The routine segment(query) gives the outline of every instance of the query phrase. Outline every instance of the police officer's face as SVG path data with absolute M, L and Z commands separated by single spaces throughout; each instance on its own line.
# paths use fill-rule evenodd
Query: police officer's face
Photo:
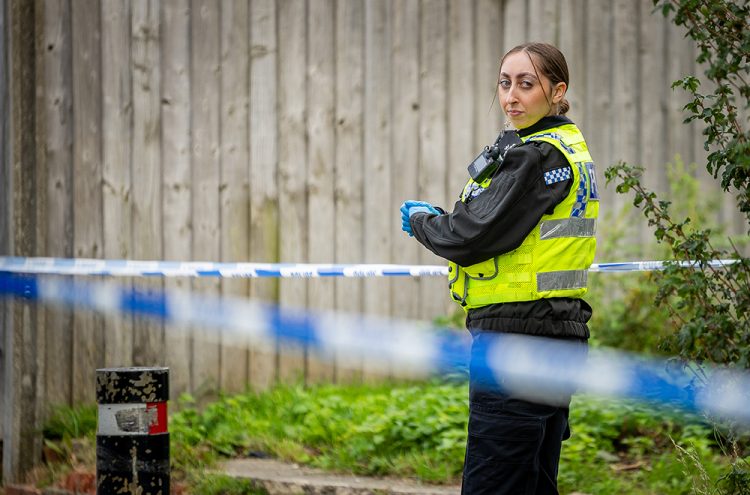
M 555 114 L 558 102 L 562 100 L 566 88 L 564 83 L 559 83 L 553 88 L 549 79 L 535 69 L 527 52 L 517 52 L 506 56 L 501 67 L 498 88 L 498 97 L 508 118 L 516 129 L 523 129 L 532 125 L 545 116 Z

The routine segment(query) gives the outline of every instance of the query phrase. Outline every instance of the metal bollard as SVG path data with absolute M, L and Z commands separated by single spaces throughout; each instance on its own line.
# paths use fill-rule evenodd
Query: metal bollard
M 170 470 L 169 437 L 167 422 L 167 405 L 169 394 L 169 383 L 168 368 L 156 367 L 131 367 L 127 368 L 108 368 L 96 370 L 96 395 L 98 406 L 98 425 L 96 447 L 96 474 L 98 495 L 130 494 L 147 495 L 170 495 Z

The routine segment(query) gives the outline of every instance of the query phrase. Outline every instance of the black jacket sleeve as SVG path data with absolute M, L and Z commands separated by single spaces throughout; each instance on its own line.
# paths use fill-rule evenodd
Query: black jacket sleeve
M 544 181 L 544 172 L 570 166 L 563 154 L 548 142 L 531 141 L 510 149 L 505 156 L 501 165 L 494 175 L 490 186 L 468 204 L 458 201 L 451 213 L 442 215 L 419 213 L 413 215 L 410 221 L 415 238 L 435 254 L 463 266 L 468 266 L 516 249 L 539 222 L 543 215 L 552 211 L 567 195 L 572 184 L 572 178 L 548 185 Z

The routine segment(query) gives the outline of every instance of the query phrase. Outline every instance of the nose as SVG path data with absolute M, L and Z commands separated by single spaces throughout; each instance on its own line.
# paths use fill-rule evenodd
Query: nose
M 509 87 L 505 93 L 504 97 L 506 104 L 510 104 L 514 103 L 518 100 L 517 99 L 515 95 L 516 91 L 515 92 L 516 88 L 514 84 Z

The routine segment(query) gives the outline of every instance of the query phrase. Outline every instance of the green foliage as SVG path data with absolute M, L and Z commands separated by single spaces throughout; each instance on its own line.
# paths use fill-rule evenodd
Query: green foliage
M 692 475 L 685 474 L 694 472 L 675 451 L 689 453 L 699 459 L 706 477 L 712 482 L 718 480 L 722 467 L 728 463 L 720 456 L 710 427 L 696 417 L 684 417 L 671 411 L 654 409 L 636 402 L 575 396 L 571 409 L 572 438 L 563 444 L 559 480 L 561 491 L 580 491 L 585 493 L 628 494 L 681 494 L 691 492 L 693 485 Z
M 299 387 L 280 387 L 261 395 L 251 393 L 232 397 L 223 397 L 200 413 L 189 407 L 176 414 L 169 424 L 176 443 L 186 444 L 174 462 L 191 464 L 195 451 L 205 449 L 228 456 L 259 452 L 324 468 L 349 471 L 362 474 L 394 474 L 419 477 L 428 480 L 438 480 L 457 475 L 462 466 L 454 461 L 463 455 L 467 417 L 465 386 L 437 385 L 432 387 L 406 386 L 393 387 L 383 385 L 372 387 L 347 387 L 323 386 L 313 389 Z
M 173 482 L 186 485 L 192 494 L 261 495 L 263 490 L 249 482 L 210 473 L 219 459 L 250 455 L 275 457 L 340 472 L 405 476 L 436 483 L 457 483 L 462 469 L 468 415 L 467 384 L 434 382 L 418 384 L 405 383 L 364 386 L 281 386 L 262 393 L 248 393 L 232 396 L 225 395 L 199 411 L 189 396 L 182 397 L 180 411 L 170 414 L 170 428 Z M 666 410 L 657 410 L 635 402 L 577 396 L 573 400 L 570 419 L 572 438 L 563 443 L 559 481 L 561 493 L 580 492 L 594 494 L 682 494 L 691 492 L 696 471 L 708 486 L 716 485 L 728 463 L 709 427 L 701 419 Z M 735 467 L 720 482 L 734 487 L 748 474 L 747 464 L 736 463 Z M 67 431 L 82 434 L 94 432 L 75 427 Z M 82 416 L 80 408 L 68 411 Z M 47 427 L 49 433 L 61 430 Z M 748 454 L 738 450 L 737 456 Z
M 747 344 L 750 337 L 750 323 L 747 318 L 750 300 L 750 273 L 746 259 L 722 270 L 708 264 L 711 260 L 741 257 L 735 249 L 732 253 L 715 247 L 720 232 L 702 227 L 707 223 L 700 211 L 711 211 L 706 208 L 700 208 L 680 222 L 674 222 L 673 210 L 685 212 L 684 208 L 675 208 L 671 202 L 657 199 L 656 194 L 645 189 L 640 182 L 641 169 L 622 163 L 606 171 L 609 180 L 619 179 L 618 192 L 634 191 L 635 195 L 634 204 L 642 208 L 657 240 L 670 251 L 665 258 L 674 260 L 665 271 L 653 274 L 652 279 L 657 289 L 654 298 L 658 306 L 669 312 L 673 330 L 665 342 L 665 351 L 681 355 L 685 359 L 739 365 L 747 368 L 750 352 Z
M 268 492 L 264 489 L 256 486 L 249 480 L 233 478 L 227 475 L 210 475 L 197 477 L 191 485 L 190 494 L 199 495 L 267 495 Z
M 590 326 L 592 330 L 592 344 L 618 348 L 643 354 L 672 354 L 669 344 L 670 336 L 674 333 L 676 326 L 668 308 L 654 304 L 659 288 L 655 280 L 655 273 L 639 273 L 607 274 L 594 273 L 590 274 L 590 289 L 587 298 L 594 309 Z M 671 257 L 668 248 L 655 242 L 643 242 L 639 246 L 631 240 L 638 235 L 638 223 L 633 221 L 633 206 L 624 205 L 621 209 L 605 216 L 599 229 L 597 255 L 598 260 L 614 261 L 624 259 L 663 259 Z M 709 194 L 702 190 L 700 181 L 695 177 L 696 164 L 685 165 L 678 155 L 674 162 L 667 164 L 668 189 L 663 193 L 671 199 L 671 209 L 681 215 L 686 215 L 694 219 L 693 225 L 703 227 L 711 221 L 708 215 L 717 209 L 720 199 L 719 193 Z M 718 244 L 727 242 L 722 229 L 713 229 L 711 240 Z
M 711 94 L 699 94 L 701 83 L 696 76 L 688 76 L 675 82 L 672 87 L 679 87 L 691 94 L 693 99 L 684 107 L 690 114 L 686 122 L 697 120 L 705 122 L 705 149 L 711 152 L 708 157 L 707 170 L 717 178 L 721 175 L 721 185 L 726 191 L 730 186 L 739 190 L 738 205 L 750 220 L 750 197 L 746 193 L 750 184 L 750 150 L 746 125 L 740 116 L 738 104 L 750 109 L 750 86 L 746 78 L 750 71 L 750 60 L 747 56 L 750 51 L 750 4 L 746 2 L 711 0 L 654 0 L 655 5 L 667 16 L 672 15 L 674 24 L 687 28 L 689 37 L 695 41 L 699 52 L 696 60 L 707 67 L 705 75 L 716 87 Z
M 735 247 L 728 251 L 717 246 L 710 229 L 697 227 L 698 212 L 694 212 L 695 217 L 679 215 L 669 201 L 661 200 L 640 182 L 641 168 L 621 163 L 607 170 L 607 181 L 618 181 L 617 190 L 621 193 L 634 192 L 634 205 L 641 208 L 658 242 L 667 247 L 674 262 L 663 272 L 654 277 L 658 287 L 656 302 L 669 310 L 677 328 L 668 342 L 668 349 L 687 359 L 733 365 L 745 368 L 750 367 L 750 264 Z M 655 4 L 666 14 L 674 13 L 674 23 L 688 27 L 688 35 L 696 41 L 699 51 L 698 61 L 707 65 L 706 75 L 716 88 L 712 95 L 699 94 L 700 80 L 693 75 L 674 84 L 692 93 L 693 101 L 684 108 L 691 114 L 685 121 L 700 120 L 705 124 L 706 149 L 711 151 L 706 168 L 717 178 L 721 173 L 721 185 L 726 190 L 733 186 L 738 191 L 737 202 L 739 210 L 750 216 L 750 156 L 748 152 L 746 123 L 738 117 L 737 99 L 747 108 L 750 87 L 745 79 L 749 70 L 747 48 L 750 41 L 750 4 L 741 5 L 726 1 L 656 0 Z M 722 269 L 710 265 L 708 261 L 732 257 L 741 261 Z
M 668 310 L 676 328 L 666 341 L 667 349 L 688 361 L 711 362 L 747 369 L 750 365 L 750 260 L 742 257 L 740 250 L 731 243 L 728 249 L 715 242 L 715 233 L 699 224 L 699 212 L 677 211 L 670 202 L 659 198 L 641 184 L 641 168 L 620 162 L 606 171 L 607 182 L 616 181 L 618 193 L 634 193 L 633 204 L 641 209 L 660 244 L 666 247 L 673 262 L 653 279 L 657 285 L 656 304 Z M 750 107 L 750 86 L 747 79 L 750 69 L 750 3 L 724 0 L 654 0 L 655 7 L 677 25 L 686 27 L 689 37 L 696 42 L 698 50 L 697 62 L 707 68 L 704 75 L 714 89 L 709 93 L 702 93 L 702 80 L 691 74 L 672 84 L 690 94 L 692 100 L 684 107 L 688 115 L 684 122 L 700 122 L 704 125 L 705 149 L 709 152 L 705 169 L 717 179 L 726 193 L 733 191 L 738 209 L 750 224 L 750 149 L 747 112 Z M 729 452 L 733 460 L 729 471 L 718 486 L 721 494 L 750 493 L 750 479 L 747 474 L 747 464 L 740 456 L 736 435 L 729 429 Z M 723 268 L 712 266 L 710 260 L 733 258 L 738 262 Z M 714 489 L 699 479 L 696 483 L 708 494 Z
M 43 436 L 50 440 L 61 440 L 77 438 L 87 436 L 94 437 L 97 427 L 97 405 L 86 405 L 78 407 L 71 407 L 65 406 L 54 408 L 49 419 L 45 424 L 43 428 Z

